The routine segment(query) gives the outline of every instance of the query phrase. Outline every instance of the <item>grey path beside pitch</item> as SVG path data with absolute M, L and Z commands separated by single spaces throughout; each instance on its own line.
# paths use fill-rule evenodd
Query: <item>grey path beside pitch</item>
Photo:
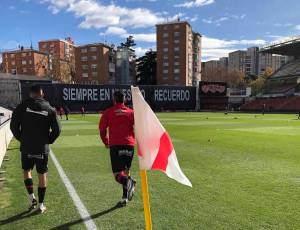
M 53 161 L 56 168 L 63 182 L 73 201 L 73 202 L 77 209 L 85 225 L 88 230 L 93 230 L 97 229 L 97 227 L 92 219 L 88 211 L 82 202 L 74 187 L 61 166 L 52 150 L 50 150 L 50 156 Z

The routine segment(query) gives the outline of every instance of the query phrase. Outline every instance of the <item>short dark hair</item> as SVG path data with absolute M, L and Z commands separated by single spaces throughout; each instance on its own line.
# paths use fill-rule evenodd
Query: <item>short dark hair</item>
M 118 90 L 114 92 L 114 98 L 115 102 L 119 103 L 123 103 L 124 101 L 124 93 L 122 91 Z
M 41 86 L 39 85 L 32 85 L 30 88 L 30 93 L 39 94 L 40 94 L 40 93 L 42 90 Z

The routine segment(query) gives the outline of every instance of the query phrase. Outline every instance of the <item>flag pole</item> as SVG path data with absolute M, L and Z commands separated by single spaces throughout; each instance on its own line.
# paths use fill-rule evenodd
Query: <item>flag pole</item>
M 141 183 L 142 187 L 142 192 L 144 208 L 144 216 L 145 220 L 146 230 L 152 230 L 151 212 L 150 209 L 149 194 L 148 187 L 147 174 L 146 170 L 140 170 Z

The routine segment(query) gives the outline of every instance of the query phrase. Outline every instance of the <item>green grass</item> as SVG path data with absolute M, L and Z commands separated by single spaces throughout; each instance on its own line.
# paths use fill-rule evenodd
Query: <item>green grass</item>
M 277 115 L 233 114 L 225 115 L 221 113 L 158 113 L 159 118 L 172 137 L 179 162 L 183 171 L 193 184 L 193 188 L 186 187 L 168 178 L 163 173 L 155 171 L 148 172 L 153 229 L 300 229 L 300 124 L 295 115 Z M 89 115 L 85 118 L 71 115 L 71 121 L 62 121 L 63 129 L 62 135 L 52 147 L 58 159 L 99 229 L 144 229 L 143 208 L 137 158 L 135 157 L 132 170 L 133 176 L 139 181 L 135 197 L 127 208 L 114 208 L 121 195 L 121 187 L 113 180 L 108 152 L 100 142 L 97 127 L 99 115 Z M 46 197 L 46 201 L 49 211 L 44 216 L 26 214 L 22 217 L 17 215 L 26 210 L 27 199 L 23 184 L 19 161 L 18 143 L 13 141 L 8 152 L 10 160 L 1 167 L 8 172 L 4 175 L 8 181 L 0 185 L 0 229 L 86 229 L 77 212 L 51 160 L 49 164 L 50 179 Z

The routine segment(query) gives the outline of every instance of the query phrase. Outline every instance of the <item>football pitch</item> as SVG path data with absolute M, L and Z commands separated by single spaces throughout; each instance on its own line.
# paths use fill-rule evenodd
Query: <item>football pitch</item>
M 193 184 L 193 188 L 181 185 L 160 172 L 154 171 L 148 172 L 153 229 L 262 229 L 300 229 L 300 122 L 295 115 L 246 114 L 202 113 L 157 113 L 158 117 L 171 136 L 181 168 Z M 100 141 L 98 130 L 99 115 L 88 115 L 84 117 L 72 115 L 69 121 L 62 120 L 62 134 L 51 148 L 98 229 L 145 229 L 137 155 L 135 155 L 131 174 L 137 179 L 137 189 L 134 197 L 127 207 L 120 208 L 116 206 L 122 195 L 121 187 L 115 182 L 112 175 L 108 151 Z M 0 182 L 0 229 L 87 229 L 55 167 L 53 161 L 49 159 L 49 185 L 47 189 L 46 199 L 47 213 L 42 215 L 27 211 L 28 202 L 23 183 L 20 165 L 19 143 L 13 139 L 8 152 L 9 161 L 5 161 L 1 169 L 7 172 L 3 175 L 8 179 L 4 183 Z

